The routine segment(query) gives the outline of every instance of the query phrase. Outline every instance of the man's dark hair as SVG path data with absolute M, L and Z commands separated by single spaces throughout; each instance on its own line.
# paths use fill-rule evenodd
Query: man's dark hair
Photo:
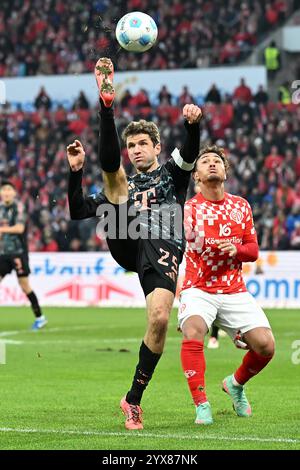
M 15 185 L 10 181 L 8 180 L 2 180 L 0 186 L 1 189 L 3 186 L 7 186 L 7 185 L 12 187 L 15 191 L 16 189 Z
M 155 123 L 142 119 L 138 121 L 133 121 L 129 124 L 127 126 L 122 133 L 122 137 L 125 145 L 128 137 L 140 134 L 148 134 L 154 146 L 160 143 L 160 136 L 158 128 Z
M 195 162 L 193 172 L 197 171 L 197 163 L 200 158 L 205 154 L 210 153 L 214 153 L 220 157 L 223 160 L 225 168 L 226 173 L 227 175 L 230 166 L 229 163 L 228 159 L 225 152 L 224 148 L 220 147 L 216 145 L 207 145 L 201 149 Z

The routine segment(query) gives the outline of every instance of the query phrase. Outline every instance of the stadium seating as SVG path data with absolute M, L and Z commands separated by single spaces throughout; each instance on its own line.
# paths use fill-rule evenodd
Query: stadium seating
M 87 159 L 85 169 L 84 184 L 89 194 L 101 190 L 101 179 L 97 157 L 97 139 L 98 125 L 97 110 L 90 107 L 82 95 L 76 101 L 72 111 L 66 111 L 61 107 L 54 111 L 42 106 L 31 114 L 20 109 L 13 111 L 8 104 L 3 107 L 0 119 L 0 178 L 11 178 L 17 187 L 30 215 L 29 246 L 32 251 L 81 250 L 106 249 L 106 243 L 95 236 L 95 221 L 91 220 L 80 223 L 69 221 L 69 217 L 66 199 L 68 168 L 64 147 L 76 137 L 81 139 L 86 149 Z M 209 102 L 205 104 L 201 135 L 201 143 L 214 142 L 228 149 L 231 165 L 230 177 L 227 182 L 227 191 L 245 196 L 252 205 L 261 248 L 270 249 L 300 249 L 299 233 L 300 215 L 300 145 L 299 141 L 300 113 L 299 106 L 274 103 L 260 104 L 257 99 L 256 90 L 252 90 L 252 100 L 249 104 L 227 98 L 219 105 Z M 161 161 L 166 159 L 175 146 L 181 145 L 184 134 L 179 107 L 161 102 L 157 96 L 151 104 L 145 90 L 134 96 L 122 98 L 116 106 L 117 124 L 121 132 L 130 119 L 142 117 L 150 119 L 157 114 L 163 145 Z M 132 169 L 124 147 L 122 151 L 123 162 L 128 173 Z M 179 97 L 170 96 L 171 102 L 178 102 Z M 190 196 L 193 190 L 191 185 Z
M 95 59 L 102 55 L 118 56 L 118 70 L 136 69 L 142 70 L 198 67 L 221 64 L 234 64 L 244 59 L 259 40 L 290 16 L 297 6 L 297 2 L 292 0 L 272 0 L 268 2 L 261 2 L 253 0 L 217 0 L 213 1 L 201 0 L 170 0 L 166 2 L 148 2 L 144 0 L 113 0 L 115 1 L 98 0 L 89 3 L 89 9 L 81 0 L 55 0 L 51 1 L 35 0 L 35 8 L 31 8 L 30 0 L 3 0 L 1 4 L 0 21 L 0 76 L 24 76 L 89 72 L 93 70 Z M 120 51 L 114 38 L 114 31 L 117 20 L 126 13 L 135 10 L 141 10 L 151 14 L 159 26 L 159 39 L 156 46 L 145 55 L 130 54 Z

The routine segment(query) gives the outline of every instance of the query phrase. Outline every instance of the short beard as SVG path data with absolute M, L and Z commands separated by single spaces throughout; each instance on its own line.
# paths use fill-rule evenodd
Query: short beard
M 223 179 L 219 176 L 220 175 L 215 174 L 210 174 L 207 179 L 207 182 L 222 182 L 225 180 Z
M 154 162 L 153 161 L 151 162 L 147 162 L 143 164 L 141 165 L 143 166 L 135 166 L 136 171 L 138 171 L 144 173 L 145 173 L 150 169 Z

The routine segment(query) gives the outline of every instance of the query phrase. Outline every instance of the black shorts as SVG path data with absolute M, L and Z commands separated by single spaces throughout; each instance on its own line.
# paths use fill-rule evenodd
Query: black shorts
M 169 290 L 175 295 L 176 290 L 179 266 L 182 260 L 182 252 L 174 245 L 163 239 L 158 240 L 149 239 L 145 240 L 140 240 L 140 242 L 137 265 L 138 263 L 138 273 L 141 285 L 146 296 L 156 288 L 163 288 Z
M 156 288 L 165 288 L 175 294 L 177 282 L 179 265 L 182 260 L 182 252 L 172 244 L 165 240 L 140 239 L 136 240 L 126 239 L 128 240 L 109 240 L 108 238 L 107 242 L 113 257 L 124 269 L 138 273 L 139 278 L 145 297 Z
M 14 270 L 16 271 L 17 277 L 26 277 L 30 274 L 29 261 L 28 254 L 22 254 L 20 255 L 0 255 L 0 277 L 4 278 L 3 277 L 10 273 Z
M 136 217 L 127 217 L 127 227 L 125 226 L 125 233 L 122 233 L 123 238 L 118 238 L 121 232 L 119 229 L 119 215 L 122 210 L 127 212 L 130 205 L 128 200 L 126 204 L 116 205 L 110 203 L 115 209 L 116 218 L 111 219 L 111 226 L 116 228 L 117 238 L 113 238 L 107 237 L 107 242 L 112 256 L 120 266 L 129 271 L 137 272 L 140 280 L 141 286 L 146 296 L 156 288 L 165 288 L 175 294 L 177 282 L 179 264 L 182 262 L 182 252 L 174 245 L 167 240 L 159 239 L 131 239 L 128 233 L 128 229 L 130 222 L 134 221 Z M 124 224 L 121 228 L 124 229 Z

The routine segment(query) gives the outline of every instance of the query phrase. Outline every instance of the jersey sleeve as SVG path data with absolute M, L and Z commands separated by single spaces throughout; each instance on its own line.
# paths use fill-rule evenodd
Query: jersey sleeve
M 193 166 L 192 167 L 190 171 L 185 170 L 181 168 L 176 163 L 173 157 L 173 156 L 165 163 L 165 167 L 172 176 L 172 178 L 174 182 L 176 190 L 182 189 L 186 189 L 188 187 L 190 176 Z M 174 149 L 178 150 L 179 153 L 179 149 Z M 172 154 L 173 155 L 174 151 Z
M 255 228 L 253 219 L 252 210 L 250 205 L 246 200 L 246 216 L 245 229 L 243 237 L 243 243 L 252 242 L 258 243 L 257 240 L 257 236 Z
M 72 220 L 77 220 L 89 218 L 96 216 L 97 209 L 100 204 L 107 202 L 106 198 L 103 192 L 85 197 L 82 190 L 82 169 L 77 172 L 70 172 L 68 190 L 68 198 L 70 214 Z
M 199 123 L 191 124 L 190 125 L 186 120 L 184 124 L 186 130 L 186 134 L 185 141 L 181 149 L 175 148 L 171 155 L 170 160 L 166 164 L 167 169 L 171 173 L 177 189 L 187 187 L 189 180 L 190 174 L 194 167 L 195 162 L 199 153 L 200 141 L 200 128 Z
M 17 206 L 17 212 L 15 222 L 15 224 L 21 224 L 25 225 L 26 223 L 26 219 L 25 208 L 23 204 L 22 203 L 18 203 Z
M 236 245 L 237 249 L 237 259 L 242 262 L 253 262 L 258 258 L 259 250 L 256 231 L 255 228 L 251 209 L 250 205 L 246 200 L 246 209 L 245 216 L 246 214 L 245 228 L 242 241 L 242 245 Z

